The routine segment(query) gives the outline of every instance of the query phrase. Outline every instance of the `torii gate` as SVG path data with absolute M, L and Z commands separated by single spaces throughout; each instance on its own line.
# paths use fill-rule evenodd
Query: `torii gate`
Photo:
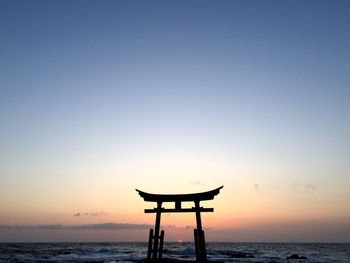
M 164 230 L 161 231 L 161 235 L 159 235 L 160 225 L 161 213 L 194 212 L 196 213 L 196 219 L 197 229 L 194 229 L 194 236 L 196 256 L 197 262 L 203 262 L 207 260 L 205 244 L 205 239 L 204 232 L 202 228 L 201 217 L 201 212 L 213 212 L 215 208 L 206 208 L 200 207 L 200 201 L 213 200 L 223 187 L 223 186 L 210 191 L 198 193 L 184 194 L 153 194 L 144 192 L 137 189 L 136 190 L 145 201 L 152 202 L 157 202 L 157 207 L 152 209 L 145 209 L 144 213 L 156 213 L 155 230 L 153 236 L 153 229 L 150 229 L 147 259 L 149 261 L 156 261 L 162 259 L 163 246 L 164 234 Z M 175 208 L 162 208 L 162 202 L 175 202 Z M 182 202 L 194 202 L 195 206 L 191 208 L 181 208 Z

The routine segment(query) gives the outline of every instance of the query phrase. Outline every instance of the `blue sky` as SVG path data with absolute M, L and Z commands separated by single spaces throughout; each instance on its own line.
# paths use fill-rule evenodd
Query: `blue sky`
M 198 181 L 200 186 L 205 189 L 226 183 L 228 192 L 257 184 L 260 190 L 266 188 L 266 200 L 274 199 L 268 193 L 281 194 L 288 184 L 292 189 L 285 199 L 296 205 L 295 213 L 303 213 L 312 206 L 320 207 L 326 202 L 324 210 L 315 212 L 317 218 L 349 218 L 350 212 L 346 205 L 350 200 L 350 187 L 348 161 L 350 156 L 350 51 L 350 5 L 348 1 L 73 1 L 0 1 L 0 119 L 0 191 L 3 225 L 18 219 L 21 209 L 37 211 L 37 217 L 43 213 L 52 215 L 44 223 L 71 223 L 70 218 L 54 219 L 54 213 L 74 214 L 89 201 L 83 193 L 92 191 L 95 181 L 120 182 L 119 188 L 132 189 L 136 185 L 150 189 L 191 190 L 191 182 Z M 66 202 L 76 204 L 65 210 L 63 200 L 56 210 L 40 200 L 58 200 L 65 185 L 71 185 Z M 295 185 L 314 186 L 314 194 L 295 194 Z M 109 205 L 105 209 L 114 221 L 122 221 Z M 32 219 L 17 221 L 24 224 L 36 223 L 34 214 Z M 100 211 L 99 205 L 104 207 L 102 198 L 91 211 Z M 193 173 L 175 177 L 172 171 Z M 159 185 L 146 184 L 153 180 L 159 180 Z M 27 195 L 32 195 L 33 202 L 26 199 Z M 79 193 L 83 181 L 84 191 Z M 169 180 L 176 186 L 169 187 Z M 276 209 L 272 201 L 270 209 Z M 309 204 L 299 208 L 300 203 Z

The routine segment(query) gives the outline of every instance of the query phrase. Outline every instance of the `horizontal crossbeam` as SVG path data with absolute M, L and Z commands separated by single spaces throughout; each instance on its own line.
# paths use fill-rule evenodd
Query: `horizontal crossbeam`
M 194 201 L 203 201 L 215 199 L 213 198 L 217 195 L 218 195 L 223 186 L 219 187 L 210 191 L 197 193 L 185 194 L 155 194 L 144 192 L 140 190 L 136 189 L 136 190 L 139 194 L 144 200 L 144 201 L 157 202 L 182 202 L 187 201 L 185 202 Z
M 180 208 L 182 209 L 164 208 L 160 209 L 160 212 L 163 213 L 169 213 L 186 212 L 196 212 L 197 210 L 197 209 L 193 207 L 194 208 Z M 205 208 L 201 207 L 199 210 L 199 212 L 213 212 L 214 210 L 214 208 Z M 154 209 L 145 209 L 144 212 L 147 213 L 157 213 L 157 208 L 152 208 Z

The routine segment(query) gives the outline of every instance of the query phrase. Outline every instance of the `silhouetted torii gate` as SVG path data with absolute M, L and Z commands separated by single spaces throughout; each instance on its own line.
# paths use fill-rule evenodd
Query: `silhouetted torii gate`
M 201 217 L 201 212 L 213 212 L 215 208 L 206 208 L 200 207 L 200 201 L 213 200 L 223 187 L 223 186 L 210 191 L 198 193 L 184 194 L 153 194 L 144 192 L 137 189 L 136 190 L 145 201 L 152 202 L 157 202 L 157 207 L 153 209 L 144 209 L 145 213 L 156 213 L 155 230 L 153 236 L 153 229 L 150 229 L 147 260 L 150 261 L 156 261 L 162 259 L 163 246 L 164 234 L 164 230 L 161 231 L 161 235 L 159 235 L 160 225 L 161 213 L 196 212 L 196 219 L 197 229 L 194 229 L 194 239 L 195 243 L 196 259 L 199 263 L 207 260 L 206 253 L 204 232 L 202 228 Z M 162 208 L 162 202 L 175 202 L 175 208 Z M 194 202 L 195 206 L 191 208 L 181 208 L 182 202 Z

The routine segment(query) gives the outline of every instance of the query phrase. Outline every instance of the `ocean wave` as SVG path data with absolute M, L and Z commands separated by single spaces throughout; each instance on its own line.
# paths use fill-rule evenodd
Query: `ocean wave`
M 146 258 L 147 252 L 147 243 L 42 243 L 38 244 L 34 243 L 8 244 L 3 244 L 0 244 L 0 263 L 7 262 L 22 262 L 26 263 L 37 262 L 106 262 L 140 262 Z M 271 262 L 288 263 L 296 261 L 306 263 L 326 263 L 330 262 L 339 263 L 350 263 L 350 244 L 288 244 L 244 243 L 207 243 L 207 254 L 209 260 L 220 260 L 226 262 L 261 262 L 266 263 Z M 163 257 L 167 259 L 174 260 L 190 261 L 195 259 L 195 251 L 192 243 L 164 243 Z

